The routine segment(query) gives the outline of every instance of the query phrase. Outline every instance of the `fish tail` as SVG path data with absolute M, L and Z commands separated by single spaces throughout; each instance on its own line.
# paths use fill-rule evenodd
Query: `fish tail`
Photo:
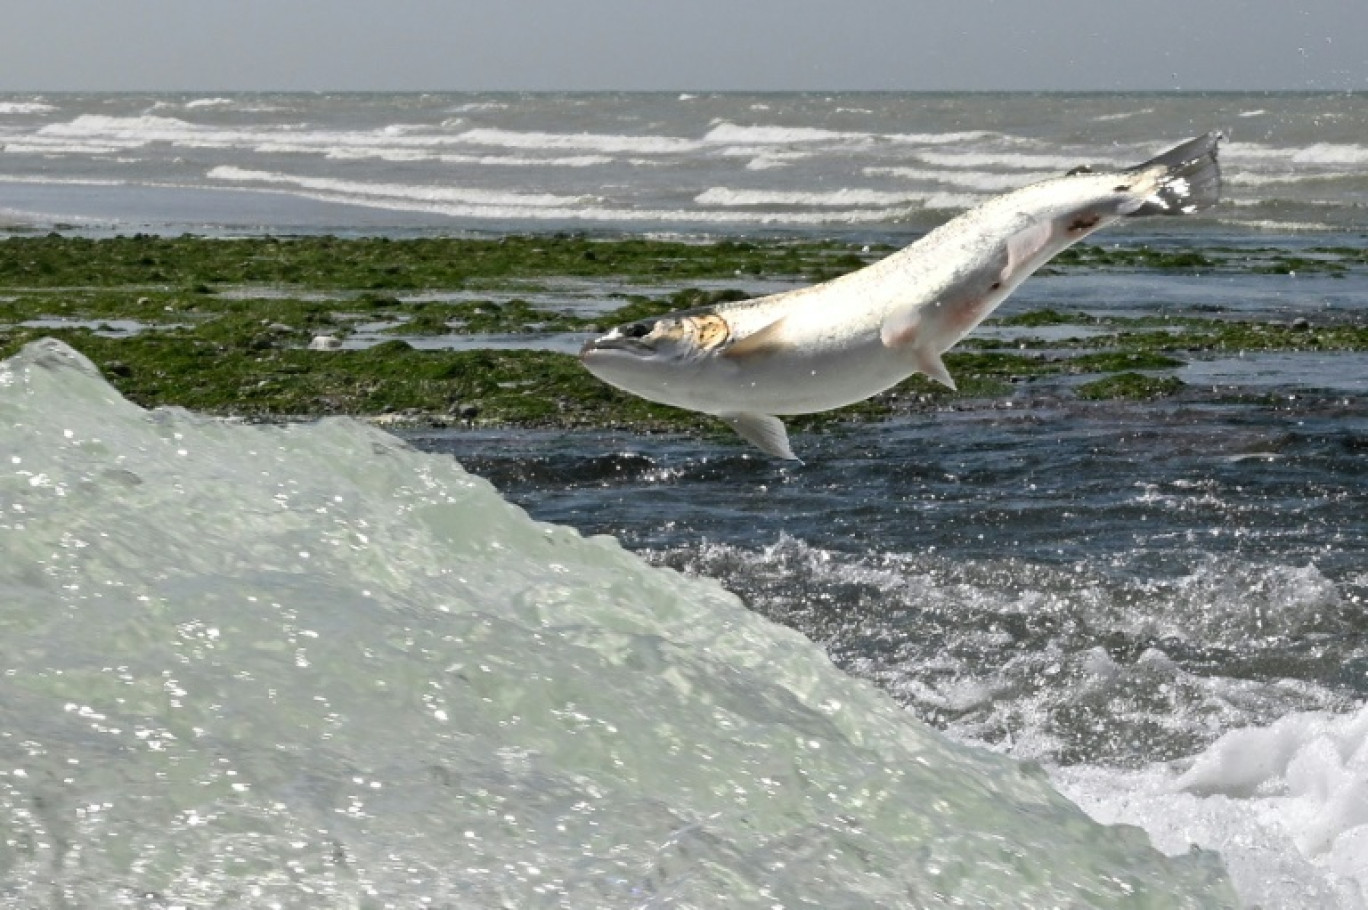
M 1134 216 L 1162 214 L 1169 215 L 1187 214 L 1210 206 L 1218 202 L 1221 189 L 1221 175 L 1217 156 L 1219 142 L 1225 138 L 1223 133 L 1214 131 L 1190 140 L 1124 172 L 1139 178 L 1131 185 L 1138 197 L 1135 207 L 1123 213 Z

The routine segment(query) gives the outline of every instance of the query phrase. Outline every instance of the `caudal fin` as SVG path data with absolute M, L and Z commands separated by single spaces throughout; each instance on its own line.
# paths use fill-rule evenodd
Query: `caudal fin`
M 1190 140 L 1124 172 L 1141 178 L 1132 185 L 1146 193 L 1139 205 L 1126 215 L 1187 214 L 1210 206 L 1218 202 L 1221 189 L 1221 176 L 1217 155 L 1219 142 L 1226 137 L 1220 132 L 1211 132 Z M 1153 186 L 1145 185 L 1152 180 Z

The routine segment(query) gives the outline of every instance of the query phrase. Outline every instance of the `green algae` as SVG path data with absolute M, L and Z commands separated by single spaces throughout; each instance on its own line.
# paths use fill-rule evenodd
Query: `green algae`
M 856 269 L 890 250 L 835 242 L 606 240 L 577 235 L 399 239 L 322 237 L 219 239 L 136 236 L 98 240 L 52 235 L 0 239 L 0 355 L 9 356 L 25 342 L 47 335 L 61 337 L 91 357 L 125 396 L 145 406 L 172 405 L 260 420 L 344 414 L 426 422 L 683 429 L 712 425 L 704 417 L 655 405 L 608 387 L 583 370 L 572 356 L 548 351 L 480 349 L 479 336 L 493 334 L 584 333 L 669 312 L 746 297 L 745 291 L 716 284 L 757 278 L 814 281 Z M 918 375 L 868 402 L 795 421 L 800 426 L 880 417 L 958 400 L 1008 398 L 1021 388 L 1060 377 L 1098 376 L 1073 388 L 1079 398 L 1152 398 L 1176 393 L 1183 384 L 1169 372 L 1193 355 L 1244 351 L 1368 351 L 1368 328 L 1349 325 L 1285 325 L 1201 317 L 1107 318 L 1043 308 L 996 321 L 1021 328 L 1086 325 L 1086 337 L 1006 343 L 972 337 L 944 358 L 959 387 L 954 392 Z M 1338 274 L 1368 265 L 1368 253 L 1354 248 L 1309 249 L 1294 257 L 1278 250 L 1161 250 L 1083 245 L 1056 259 L 1058 269 L 1317 270 Z M 308 350 L 315 335 L 346 337 L 365 321 L 400 336 L 468 335 L 473 350 L 417 350 L 399 338 L 361 350 Z M 617 307 L 591 316 L 555 306 L 557 283 L 568 279 L 632 285 L 641 291 L 607 296 Z M 139 330 L 115 333 L 107 323 L 127 320 Z M 67 320 L 69 324 L 24 326 L 34 320 Z
M 1170 396 L 1182 390 L 1185 385 L 1179 378 L 1171 376 L 1156 376 L 1132 372 L 1122 372 L 1080 385 L 1076 390 L 1078 397 L 1087 400 L 1148 400 Z
M 783 276 L 804 278 L 856 269 L 881 254 L 846 244 L 823 241 L 752 243 L 725 241 L 707 244 L 647 239 L 601 240 L 582 235 L 513 235 L 495 238 L 344 238 L 320 236 L 208 239 L 189 235 L 175 238 L 147 235 L 98 239 L 51 234 L 43 237 L 12 236 L 0 241 L 0 287 L 140 287 L 204 289 L 226 286 L 297 286 L 320 289 L 396 291 L 438 288 L 483 288 L 548 277 L 652 279 L 684 280 L 730 276 Z

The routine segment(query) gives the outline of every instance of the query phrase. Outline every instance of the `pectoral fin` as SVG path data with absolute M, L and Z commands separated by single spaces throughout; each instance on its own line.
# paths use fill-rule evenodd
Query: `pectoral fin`
M 1007 262 L 999 274 L 999 281 L 1005 284 L 1012 285 L 1038 266 L 1046 257 L 1042 256 L 1054 238 L 1054 227 L 1049 221 L 1035 222 L 1011 235 L 1007 241 Z
M 754 413 L 732 413 L 717 415 L 742 437 L 768 454 L 781 458 L 792 460 L 798 460 L 791 449 L 784 424 L 776 416 Z

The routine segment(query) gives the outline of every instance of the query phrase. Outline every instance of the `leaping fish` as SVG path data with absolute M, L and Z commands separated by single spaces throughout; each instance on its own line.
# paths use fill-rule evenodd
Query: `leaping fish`
M 616 327 L 583 345 L 579 359 L 590 372 L 609 384 L 652 401 L 717 416 L 747 440 L 775 457 L 795 459 L 780 415 L 806 414 L 837 408 L 866 399 L 918 372 L 954 389 L 941 356 L 985 319 L 1025 278 L 1066 247 L 1122 217 L 1187 214 L 1217 203 L 1221 184 L 1217 153 L 1222 134 L 1215 131 L 1188 141 L 1141 164 L 1118 172 L 1098 172 L 1082 167 L 995 198 L 947 222 L 904 249 L 866 267 L 822 284 L 767 296 L 677 312 Z

